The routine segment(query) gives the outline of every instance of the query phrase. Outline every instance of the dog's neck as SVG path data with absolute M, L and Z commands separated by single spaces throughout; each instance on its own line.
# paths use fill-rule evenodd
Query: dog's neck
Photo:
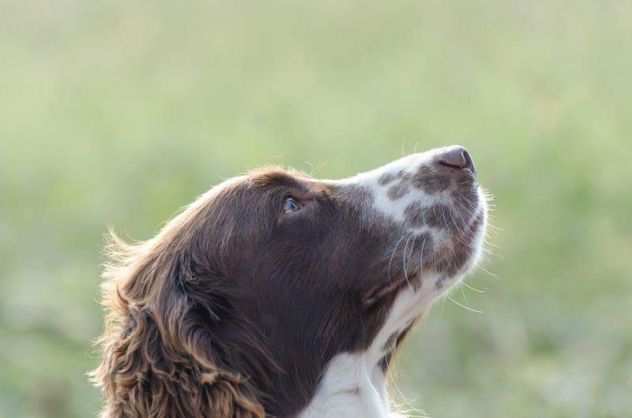
M 392 411 L 387 392 L 387 381 L 383 365 L 385 358 L 390 358 L 397 338 L 407 331 L 415 320 L 424 315 L 430 309 L 431 299 L 420 298 L 420 293 L 411 288 L 401 292 L 396 301 L 383 326 L 369 348 L 363 352 L 338 354 L 330 362 L 314 397 L 306 408 L 299 414 L 298 418 L 404 418 Z
M 379 358 L 375 358 L 370 351 L 359 354 L 340 354 L 333 358 L 315 396 L 305 410 L 300 414 L 298 418 L 351 418 L 355 417 L 374 418 L 393 418 L 397 417 L 390 410 L 389 402 L 386 389 L 386 381 L 383 371 L 379 364 Z

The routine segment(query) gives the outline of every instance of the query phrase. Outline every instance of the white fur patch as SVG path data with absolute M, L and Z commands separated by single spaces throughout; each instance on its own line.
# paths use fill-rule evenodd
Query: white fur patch
M 300 414 L 298 418 L 394 418 L 398 417 L 390 409 L 386 385 L 386 378 L 379 364 L 380 359 L 385 355 L 383 349 L 389 337 L 393 332 L 402 331 L 413 321 L 428 310 L 434 298 L 430 296 L 420 298 L 419 295 L 431 295 L 434 280 L 425 280 L 421 289 L 416 292 L 411 288 L 400 292 L 384 324 L 368 350 L 361 353 L 343 353 L 336 356 L 330 361 L 326 372 L 322 379 L 316 394 L 306 409 Z

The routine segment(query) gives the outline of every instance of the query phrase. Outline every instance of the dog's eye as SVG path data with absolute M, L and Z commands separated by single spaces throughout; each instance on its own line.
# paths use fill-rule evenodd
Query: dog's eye
M 301 206 L 299 202 L 293 197 L 289 196 L 290 197 L 286 197 L 283 206 L 283 212 L 286 213 L 291 213 L 296 212 L 301 209 Z

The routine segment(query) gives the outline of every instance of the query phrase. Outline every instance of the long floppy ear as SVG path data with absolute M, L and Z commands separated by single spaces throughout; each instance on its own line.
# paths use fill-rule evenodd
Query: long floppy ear
M 200 295 L 195 286 L 195 270 L 191 253 L 170 234 L 161 234 L 153 240 L 135 245 L 127 245 L 112 234 L 108 248 L 109 262 L 104 270 L 103 304 L 107 313 L 105 331 L 99 341 L 102 351 L 102 362 L 92 375 L 94 381 L 102 390 L 106 399 L 102 418 L 167 418 L 180 417 L 203 418 L 263 418 L 265 414 L 254 390 L 244 377 L 233 371 L 222 368 L 220 360 L 214 357 L 212 347 L 217 345 L 204 322 L 211 320 L 216 313 L 196 302 L 197 298 L 202 296 L 211 301 L 213 295 Z

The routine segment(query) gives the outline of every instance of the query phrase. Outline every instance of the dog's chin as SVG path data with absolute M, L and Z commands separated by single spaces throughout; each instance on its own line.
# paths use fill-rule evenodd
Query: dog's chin
M 420 257 L 410 257 L 416 261 L 405 262 L 401 272 L 394 277 L 385 275 L 383 284 L 377 296 L 398 295 L 403 292 L 415 294 L 422 303 L 430 303 L 436 298 L 456 285 L 477 266 L 482 257 L 482 247 L 485 231 L 485 214 L 482 212 L 471 221 L 469 229 L 464 231 L 458 240 L 452 237 L 436 249 L 431 258 L 422 261 Z M 457 245 L 449 243 L 457 241 Z
M 474 218 L 469 226 L 450 248 L 447 248 L 443 258 L 439 258 L 436 263 L 431 269 L 436 277 L 434 284 L 435 290 L 438 294 L 442 294 L 462 282 L 462 279 L 472 272 L 481 261 L 483 254 L 483 247 L 486 230 L 487 215 L 486 210 L 481 210 Z

